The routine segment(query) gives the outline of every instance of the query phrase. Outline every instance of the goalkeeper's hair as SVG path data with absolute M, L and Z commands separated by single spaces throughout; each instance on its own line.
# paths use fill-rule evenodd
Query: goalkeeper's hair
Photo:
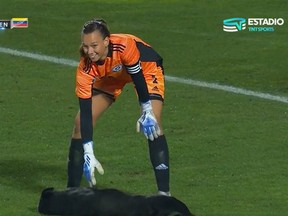
M 99 31 L 102 34 L 103 38 L 103 39 L 110 36 L 110 32 L 108 28 L 108 26 L 105 20 L 101 18 L 95 18 L 93 19 L 88 21 L 83 25 L 82 34 L 87 34 L 91 33 L 95 31 Z

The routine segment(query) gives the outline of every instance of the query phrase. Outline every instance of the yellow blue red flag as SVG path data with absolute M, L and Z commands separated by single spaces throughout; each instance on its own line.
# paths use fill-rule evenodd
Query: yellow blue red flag
M 14 28 L 27 28 L 28 26 L 28 18 L 12 18 L 11 21 L 11 29 Z

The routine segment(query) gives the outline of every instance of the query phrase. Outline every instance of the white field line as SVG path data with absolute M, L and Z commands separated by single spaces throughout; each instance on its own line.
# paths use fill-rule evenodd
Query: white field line
M 237 88 L 232 86 L 222 85 L 216 83 L 212 83 L 201 81 L 170 76 L 166 75 L 166 80 L 172 82 L 183 84 L 200 87 L 213 89 L 220 90 L 237 94 L 251 96 L 263 99 L 280 102 L 284 103 L 288 103 L 288 97 L 281 96 L 265 93 L 254 91 L 248 90 L 241 88 Z M 0 53 L 29 58 L 41 61 L 45 61 L 57 64 L 65 65 L 75 67 L 78 65 L 78 62 L 73 60 L 63 58 L 59 58 L 51 56 L 33 53 L 22 51 L 17 50 L 8 48 L 0 47 Z

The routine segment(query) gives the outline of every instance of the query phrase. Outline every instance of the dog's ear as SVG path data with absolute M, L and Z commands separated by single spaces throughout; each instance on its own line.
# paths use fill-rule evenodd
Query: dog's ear
M 51 201 L 51 197 L 53 196 L 54 192 L 54 188 L 50 187 L 51 188 L 47 188 L 42 191 L 40 199 L 38 205 L 38 212 L 42 214 L 43 212 L 43 214 L 49 212 L 50 205 Z
M 54 188 L 52 187 L 48 188 L 47 188 L 42 191 L 41 196 L 43 198 L 48 198 L 52 196 L 54 192 Z

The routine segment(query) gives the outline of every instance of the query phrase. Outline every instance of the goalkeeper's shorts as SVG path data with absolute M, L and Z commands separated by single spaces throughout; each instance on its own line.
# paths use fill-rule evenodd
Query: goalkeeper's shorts
M 132 80 L 129 74 L 127 72 L 127 76 L 108 76 L 96 81 L 93 85 L 93 95 L 96 95 L 100 93 L 103 93 L 113 100 L 116 100 L 121 93 L 125 85 L 132 82 Z M 153 99 L 164 100 L 164 89 L 165 91 L 164 82 L 164 72 L 162 67 L 161 66 L 153 67 L 155 69 L 149 70 L 149 68 L 145 69 L 145 62 L 143 62 L 143 72 L 145 80 L 147 84 L 148 91 L 150 96 L 150 99 Z

